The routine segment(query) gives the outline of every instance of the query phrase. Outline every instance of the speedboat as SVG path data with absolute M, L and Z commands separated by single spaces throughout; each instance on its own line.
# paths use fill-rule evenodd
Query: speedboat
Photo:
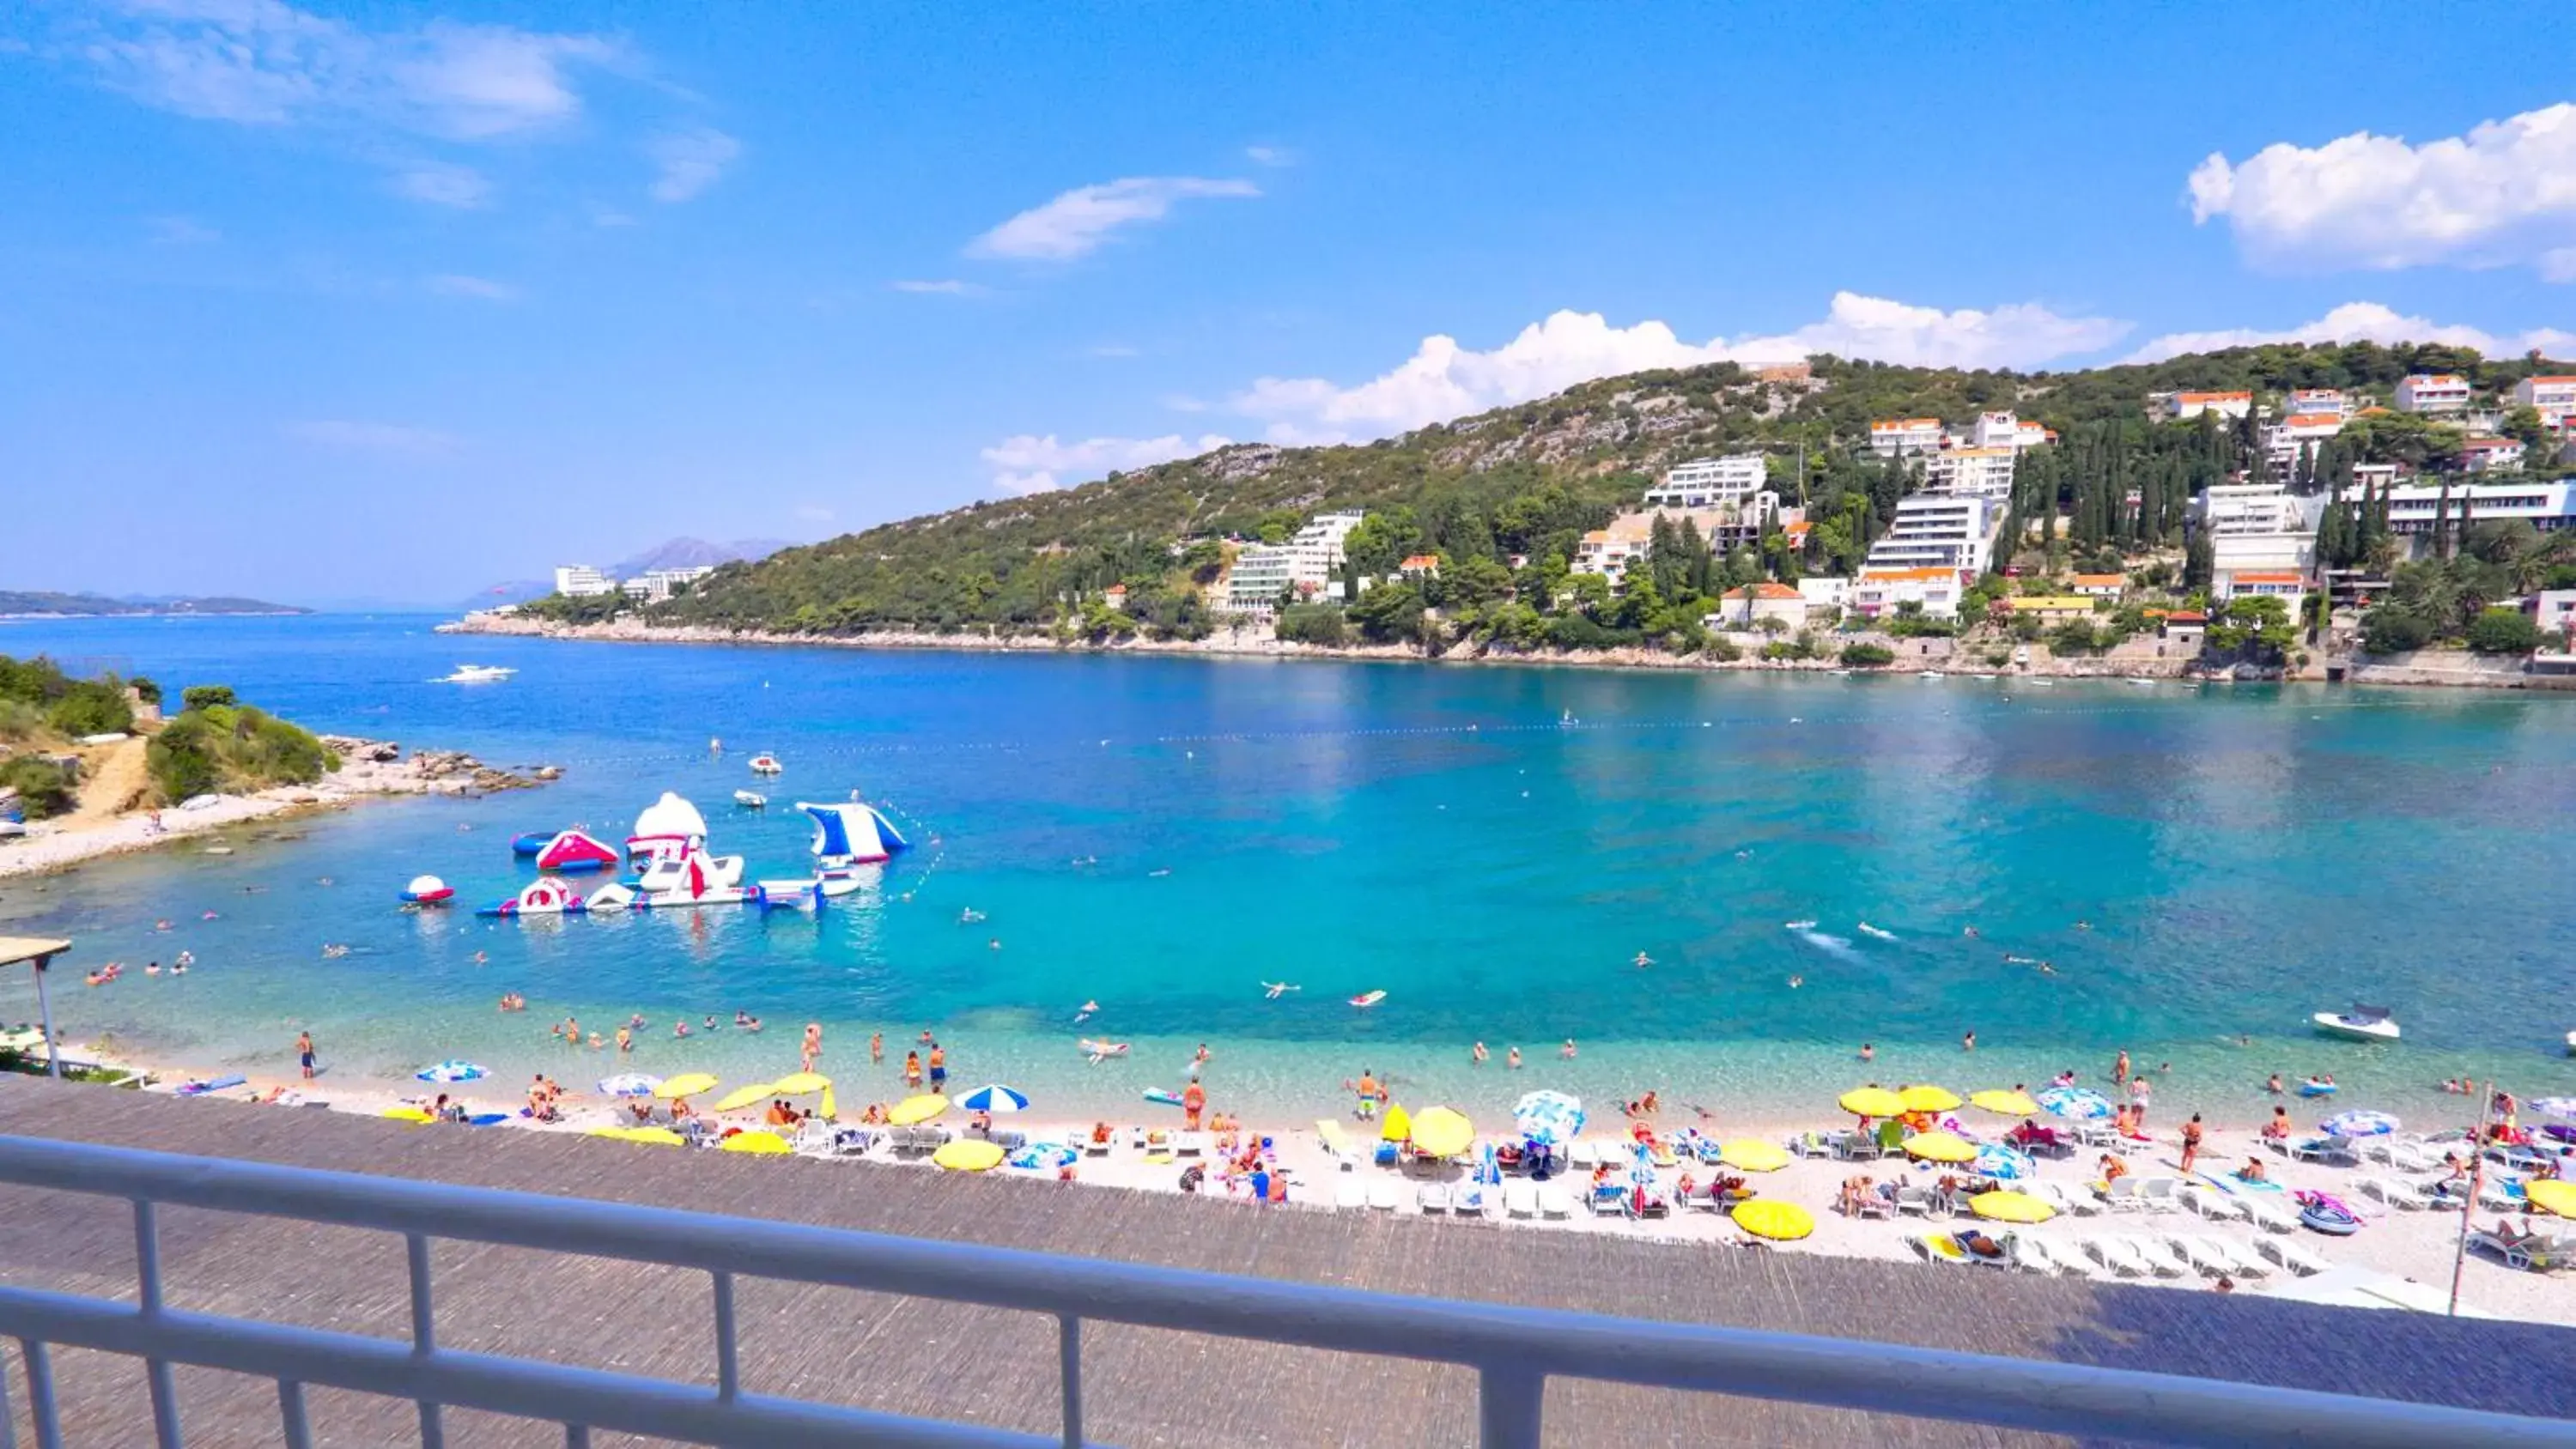
M 2385 1007 L 2356 1004 L 2343 1013 L 2321 1012 L 2312 1015 L 2312 1021 L 2320 1032 L 2350 1040 L 2395 1043 L 2401 1039 L 2401 1030 Z
M 459 664 L 451 674 L 433 682 L 472 684 L 499 682 L 515 674 L 516 670 L 511 667 Z
M 783 764 L 772 754 L 765 751 L 754 756 L 749 762 L 749 769 L 757 774 L 775 776 L 783 773 Z
M 761 809 L 767 805 L 767 797 L 763 794 L 748 790 L 737 790 L 732 793 L 736 805 L 753 809 Z

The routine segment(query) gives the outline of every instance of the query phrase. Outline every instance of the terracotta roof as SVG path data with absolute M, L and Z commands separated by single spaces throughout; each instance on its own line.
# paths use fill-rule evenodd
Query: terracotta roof
M 1123 596 L 1128 592 L 1124 584 L 1112 584 L 1103 591 L 1105 595 Z
M 2465 380 L 2457 375 L 2445 374 L 2418 374 L 2408 376 L 2406 383 L 2419 385 L 2430 384 L 2466 386 Z
M 2120 586 L 2125 585 L 2125 576 L 2117 573 L 2103 574 L 2078 573 L 2072 576 L 2073 584 L 2078 587 L 2097 587 Z
M 2523 446 L 2518 440 L 2494 437 L 2474 437 L 2464 440 L 2461 446 L 2465 449 L 2488 451 L 2504 449 L 2519 448 Z
M 2163 615 L 2167 623 L 2198 624 L 2206 624 L 2206 614 L 2195 611 L 2178 611 Z
M 2094 600 L 2080 596 L 2019 596 L 2002 601 L 2013 611 L 2049 612 L 2056 611 L 2090 610 Z
M 1424 554 L 1409 556 L 1402 561 L 1401 569 L 1406 570 L 1437 568 L 1439 561 L 1437 556 Z
M 2296 571 L 2259 571 L 2255 572 L 2237 572 L 2232 575 L 2233 582 L 2240 584 L 2279 584 L 2304 582 L 2304 576 Z
M 1758 584 L 1743 586 L 1728 592 L 1722 597 L 1732 600 L 1748 598 L 1774 600 L 1801 600 L 1805 597 L 1798 589 L 1771 581 L 1764 581 Z
M 1873 432 L 1912 429 L 1926 427 L 1939 428 L 1941 419 L 1932 417 L 1881 421 L 1874 421 L 1871 426 Z
M 2184 391 L 2177 394 L 2177 402 L 2209 402 L 2243 400 L 2250 401 L 2252 396 L 2251 391 L 2203 392 Z
M 2554 384 L 2559 385 L 2576 384 L 2576 375 L 2535 375 L 2525 380 L 2531 384 L 2538 385 Z
M 1811 529 L 1813 525 L 1805 521 L 1799 521 L 1786 524 L 1783 529 L 1784 533 L 1791 538 L 1803 538 Z
M 2293 427 L 2334 425 L 2339 427 L 2343 420 L 2340 414 L 2330 413 L 2306 413 L 2291 415 L 2284 419 L 2284 425 Z

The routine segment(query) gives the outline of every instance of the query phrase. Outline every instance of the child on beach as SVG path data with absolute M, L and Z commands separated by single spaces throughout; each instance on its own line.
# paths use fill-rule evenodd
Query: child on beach
M 309 1082 L 316 1078 L 316 1062 L 314 1044 L 310 1032 L 306 1030 L 299 1033 L 296 1047 L 300 1060 L 301 1076 L 303 1080 Z
M 903 1066 L 903 1075 L 906 1086 L 917 1091 L 922 1084 L 923 1076 L 921 1060 L 918 1051 L 908 1051 Z

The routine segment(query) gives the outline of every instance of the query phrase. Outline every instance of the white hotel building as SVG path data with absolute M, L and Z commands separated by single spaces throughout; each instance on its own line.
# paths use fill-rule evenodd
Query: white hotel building
M 2388 491 L 2388 515 L 2392 534 L 2429 534 L 2437 516 L 2446 517 L 2450 526 L 2456 526 L 2465 508 L 2471 522 L 2520 518 L 2544 533 L 2576 528 L 2576 482 L 2561 480 L 2552 482 L 2500 483 L 2452 486 L 2448 491 L 2446 514 L 2443 487 L 2405 484 Z M 2358 501 L 2358 487 L 2341 495 L 2349 501 Z
M 2467 410 L 2471 396 L 2471 387 L 2463 377 L 2447 374 L 2413 374 L 2402 380 L 2395 390 L 2395 407 L 2397 411 L 2412 414 L 2437 415 L 2458 413 Z
M 2221 600 L 2244 594 L 2274 594 L 2295 605 L 2313 575 L 2315 531 L 2323 506 L 2323 497 L 2296 497 L 2279 485 L 2211 485 L 2194 503 L 2200 529 L 2212 545 L 2212 595 Z
M 2532 407 L 2540 413 L 2545 424 L 2552 428 L 2561 427 L 2568 418 L 2576 415 L 2576 375 L 2532 376 L 2517 383 L 2512 395 L 2513 404 L 2518 407 Z
M 1988 499 L 2010 498 L 2015 464 L 2020 448 L 2013 446 L 1946 448 L 1923 459 L 1923 486 L 1925 493 Z
M 1716 507 L 1741 507 L 1765 497 L 1771 500 L 1763 513 L 1777 512 L 1777 495 L 1767 493 L 1768 473 L 1765 457 L 1757 452 L 1716 458 L 1704 458 L 1674 466 L 1659 483 L 1647 490 L 1642 501 L 1647 509 L 1698 509 Z
M 1348 536 L 1366 517 L 1361 511 L 1318 514 L 1282 545 L 1247 544 L 1237 553 L 1229 573 L 1225 604 L 1227 612 L 1255 618 L 1270 618 L 1280 598 L 1291 593 L 1340 599 L 1343 585 L 1334 575 L 1346 561 L 1344 545 Z
M 616 593 L 619 588 L 618 581 L 607 576 L 595 567 L 585 565 L 557 566 L 554 571 L 555 593 L 567 597 L 584 597 L 603 596 Z
M 1986 498 L 1919 494 L 1901 499 L 1887 533 L 1872 544 L 1863 564 L 1864 575 L 1871 570 L 1948 569 L 1974 576 L 1985 572 L 1991 562 L 1994 531 L 1999 520 L 1999 510 Z

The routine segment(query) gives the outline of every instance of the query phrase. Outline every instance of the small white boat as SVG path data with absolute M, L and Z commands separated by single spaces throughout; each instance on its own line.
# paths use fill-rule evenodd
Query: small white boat
M 2576 1029 L 2567 1033 L 2565 1038 L 2568 1054 L 2576 1057 Z
M 783 773 L 783 765 L 775 756 L 767 752 L 763 752 L 754 756 L 749 762 L 749 767 L 754 773 L 769 776 L 775 776 Z
M 2312 1021 L 2320 1032 L 2348 1040 L 2395 1043 L 2401 1039 L 2401 1030 L 2385 1007 L 2357 1004 L 2343 1013 L 2321 1012 L 2312 1015 Z
M 1919 672 L 1918 677 L 1927 680 L 1938 680 L 1945 677 L 1941 671 L 1927 669 Z
M 758 809 L 764 808 L 768 802 L 764 794 L 747 790 L 737 790 L 732 794 L 736 804 L 747 808 Z
M 472 684 L 498 682 L 514 675 L 516 670 L 510 667 L 459 664 L 451 674 L 433 682 Z

